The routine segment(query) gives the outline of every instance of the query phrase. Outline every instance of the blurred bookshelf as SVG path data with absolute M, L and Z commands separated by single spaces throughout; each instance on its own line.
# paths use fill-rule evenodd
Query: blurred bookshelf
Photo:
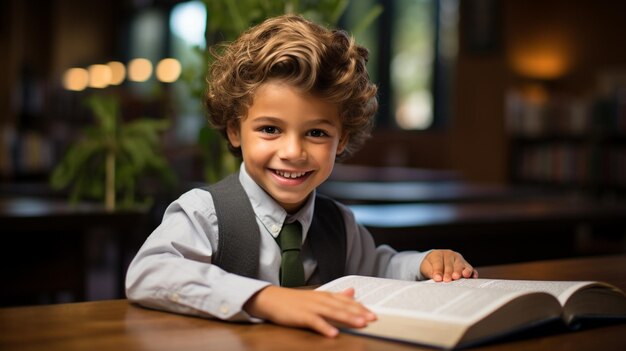
M 577 191 L 594 197 L 623 198 L 626 194 L 626 80 L 618 84 L 611 84 L 584 97 L 563 94 L 547 93 L 541 86 L 509 91 L 506 100 L 506 125 L 509 142 L 509 169 L 511 181 L 516 184 L 531 184 Z

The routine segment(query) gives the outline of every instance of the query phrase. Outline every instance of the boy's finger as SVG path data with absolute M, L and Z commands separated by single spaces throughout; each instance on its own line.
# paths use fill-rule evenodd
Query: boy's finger
M 454 255 L 450 254 L 448 255 L 444 255 L 443 259 L 444 263 L 444 271 L 443 278 L 444 282 L 448 282 L 452 280 L 452 274 L 455 268 Z
M 348 291 L 344 291 L 341 293 L 330 295 L 331 299 L 320 301 L 317 306 L 318 312 L 322 317 L 347 324 L 352 327 L 362 327 L 367 322 L 372 321 L 377 319 L 376 315 L 359 302 L 355 300 L 353 296 L 348 296 L 341 294 Z M 351 287 L 349 290 L 354 290 Z
M 339 330 L 335 327 L 322 318 L 315 316 L 310 319 L 309 323 L 309 327 L 321 334 L 327 337 L 335 337 L 339 334 Z
M 354 298 L 355 293 L 355 289 L 353 288 L 348 288 L 338 293 L 340 294 L 349 297 Z
M 434 280 L 438 282 L 443 280 L 443 275 L 444 265 L 443 260 L 439 252 L 432 252 L 429 256 L 427 261 L 431 268 L 430 276 Z
M 371 321 L 376 319 L 375 315 L 364 308 L 364 307 L 351 306 L 341 307 L 327 309 L 323 308 L 314 313 L 319 316 L 329 323 L 330 323 L 337 327 L 358 328 L 364 327 Z
M 469 264 L 465 264 L 464 269 L 463 267 L 462 273 L 464 278 L 471 278 L 474 274 L 474 268 Z
M 464 260 L 462 256 L 458 255 L 460 256 L 456 258 L 455 262 L 455 266 L 453 275 L 453 279 L 457 280 L 463 277 L 468 279 L 471 275 L 472 271 L 472 267 Z

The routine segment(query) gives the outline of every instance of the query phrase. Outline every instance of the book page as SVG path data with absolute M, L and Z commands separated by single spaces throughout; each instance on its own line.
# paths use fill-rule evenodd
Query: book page
M 483 289 L 446 283 L 435 283 L 393 280 L 389 279 L 354 276 L 348 276 L 336 280 L 317 289 L 338 292 L 351 287 L 355 288 L 355 299 L 377 313 L 385 313 L 409 317 L 422 317 L 431 319 L 435 318 L 444 321 L 463 323 L 473 322 L 483 317 L 518 296 L 523 295 L 527 292 L 501 289 Z
M 557 297 L 561 305 L 564 306 L 568 298 L 577 291 L 584 287 L 595 285 L 595 282 L 585 281 L 543 281 L 521 280 L 478 279 L 464 279 L 446 283 L 454 286 L 475 288 L 484 289 L 498 289 L 510 291 L 545 292 Z M 431 280 L 428 283 L 438 284 Z

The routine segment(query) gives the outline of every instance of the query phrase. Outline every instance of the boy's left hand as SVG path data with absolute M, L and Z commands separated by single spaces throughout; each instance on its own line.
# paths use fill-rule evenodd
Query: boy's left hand
M 420 267 L 420 271 L 423 277 L 432 279 L 437 282 L 449 282 L 453 280 L 457 280 L 463 278 L 478 278 L 478 272 L 465 260 L 461 254 L 451 250 L 432 250 L 424 259 Z

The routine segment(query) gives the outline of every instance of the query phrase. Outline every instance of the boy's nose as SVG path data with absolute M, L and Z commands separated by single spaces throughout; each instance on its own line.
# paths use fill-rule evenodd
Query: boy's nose
M 301 160 L 305 158 L 306 154 L 304 146 L 300 138 L 294 137 L 286 138 L 281 150 L 280 156 L 284 159 L 295 160 Z

